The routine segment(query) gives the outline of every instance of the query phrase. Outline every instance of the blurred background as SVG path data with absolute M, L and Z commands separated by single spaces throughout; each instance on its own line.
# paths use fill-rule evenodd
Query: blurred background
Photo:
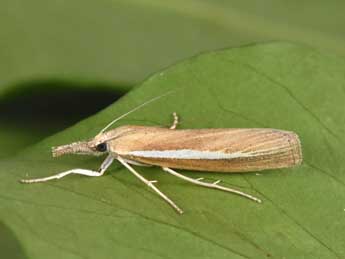
M 30 0 L 0 0 L 0 144 L 0 157 L 11 156 L 21 149 L 59 131 L 96 112 L 109 105 L 151 74 L 179 61 L 205 51 L 275 40 L 282 40 L 303 43 L 340 56 L 345 56 L 345 2 L 338 0 L 323 1 L 319 0 L 274 0 L 182 0 L 169 1 L 151 0 L 100 0 L 96 1 L 66 0 Z

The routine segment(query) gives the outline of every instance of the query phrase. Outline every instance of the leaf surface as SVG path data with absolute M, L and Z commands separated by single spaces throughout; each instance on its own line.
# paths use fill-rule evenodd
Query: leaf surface
M 191 58 L 152 76 L 121 99 L 103 111 L 54 136 L 24 151 L 15 158 L 0 161 L 0 221 L 6 230 L 13 232 L 10 241 L 23 248 L 28 258 L 255 258 L 345 258 L 343 241 L 345 225 L 344 213 L 345 161 L 343 157 L 345 125 L 344 101 L 345 91 L 345 61 L 306 47 L 284 43 L 272 43 L 213 52 Z M 258 204 L 230 194 L 191 185 L 164 173 L 160 168 L 148 168 L 136 167 L 146 178 L 158 180 L 158 186 L 186 211 L 181 217 L 118 163 L 112 165 L 105 176 L 97 178 L 78 176 L 69 176 L 60 180 L 34 185 L 23 185 L 18 183 L 18 178 L 41 177 L 73 168 L 97 169 L 101 163 L 101 158 L 70 156 L 54 159 L 50 157 L 50 147 L 92 137 L 108 122 L 145 101 L 173 89 L 173 93 L 154 102 L 120 121 L 116 126 L 128 124 L 169 126 L 172 120 L 171 113 L 178 112 L 181 120 L 180 128 L 268 127 L 295 131 L 300 135 L 305 162 L 297 168 L 267 171 L 258 173 L 232 174 L 179 171 L 191 177 L 222 180 L 223 184 L 246 191 L 263 199 L 263 204 Z

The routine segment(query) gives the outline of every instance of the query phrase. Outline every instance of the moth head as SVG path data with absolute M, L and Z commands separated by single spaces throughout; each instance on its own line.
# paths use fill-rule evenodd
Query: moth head
M 123 126 L 108 131 L 106 132 L 100 133 L 90 140 L 74 142 L 70 144 L 58 146 L 52 148 L 52 153 L 53 157 L 57 157 L 67 154 L 90 155 L 99 156 L 109 152 L 109 144 L 108 142 L 116 138 L 123 133 L 128 131 L 133 128 L 130 126 Z
M 96 156 L 101 155 L 107 151 L 107 144 L 104 142 L 96 145 L 91 141 L 79 141 L 77 142 L 72 143 L 65 145 L 58 146 L 52 148 L 52 153 L 53 157 L 56 157 L 61 156 L 67 154 L 89 155 L 94 155 Z
M 56 157 L 61 156 L 67 154 L 90 155 L 98 156 L 104 154 L 108 151 L 107 136 L 107 132 L 105 133 L 99 134 L 95 137 L 94 138 L 87 141 L 81 141 L 75 142 L 65 145 L 58 146 L 52 148 L 52 153 L 53 157 Z

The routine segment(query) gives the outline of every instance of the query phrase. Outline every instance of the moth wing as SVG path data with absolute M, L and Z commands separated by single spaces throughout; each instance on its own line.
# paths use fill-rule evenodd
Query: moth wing
M 111 147 L 111 151 L 127 159 L 153 165 L 175 168 L 204 171 L 237 172 L 258 171 L 268 169 L 291 167 L 300 164 L 302 160 L 302 155 L 300 142 L 298 136 L 293 132 L 271 129 L 207 129 L 173 130 L 155 127 L 146 127 L 134 126 L 133 130 L 110 142 Z

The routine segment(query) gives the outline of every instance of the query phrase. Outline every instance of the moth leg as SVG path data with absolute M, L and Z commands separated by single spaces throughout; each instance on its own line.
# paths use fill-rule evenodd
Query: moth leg
M 169 129 L 176 129 L 177 126 L 179 122 L 178 116 L 177 115 L 175 111 L 172 115 L 173 115 L 173 120 L 174 118 L 172 126 L 171 125 Z
M 154 183 L 158 181 L 150 181 L 145 178 L 137 172 L 136 172 L 134 168 L 127 163 L 123 158 L 119 157 L 117 157 L 117 160 L 122 164 L 133 174 L 148 186 L 153 190 L 170 205 L 179 213 L 182 214 L 183 212 L 183 210 L 181 209 L 169 198 L 155 186 Z
M 212 183 L 208 183 L 200 181 L 204 178 L 202 178 L 194 179 L 181 174 L 171 169 L 166 167 L 162 167 L 163 170 L 171 174 L 184 180 L 192 183 L 198 185 L 210 188 L 212 188 L 228 192 L 234 193 L 238 195 L 242 196 L 257 202 L 261 204 L 261 200 L 260 199 L 246 193 L 234 189 L 219 185 L 220 180 L 218 180 Z
M 112 163 L 114 160 L 114 159 L 113 155 L 109 154 L 108 155 L 104 161 L 102 163 L 98 171 L 99 173 L 98 177 L 99 176 L 102 176 Z
M 153 165 L 143 163 L 128 159 L 122 158 L 123 160 L 129 164 L 135 165 L 137 166 L 150 167 Z
M 73 169 L 66 171 L 50 176 L 41 178 L 29 179 L 23 179 L 19 181 L 22 183 L 32 183 L 45 182 L 50 180 L 59 179 L 66 176 L 70 174 L 77 174 L 96 177 L 97 176 L 102 176 L 107 169 L 112 163 L 114 159 L 112 155 L 108 155 L 108 156 L 104 161 L 100 167 L 98 171 L 94 171 L 85 169 Z

